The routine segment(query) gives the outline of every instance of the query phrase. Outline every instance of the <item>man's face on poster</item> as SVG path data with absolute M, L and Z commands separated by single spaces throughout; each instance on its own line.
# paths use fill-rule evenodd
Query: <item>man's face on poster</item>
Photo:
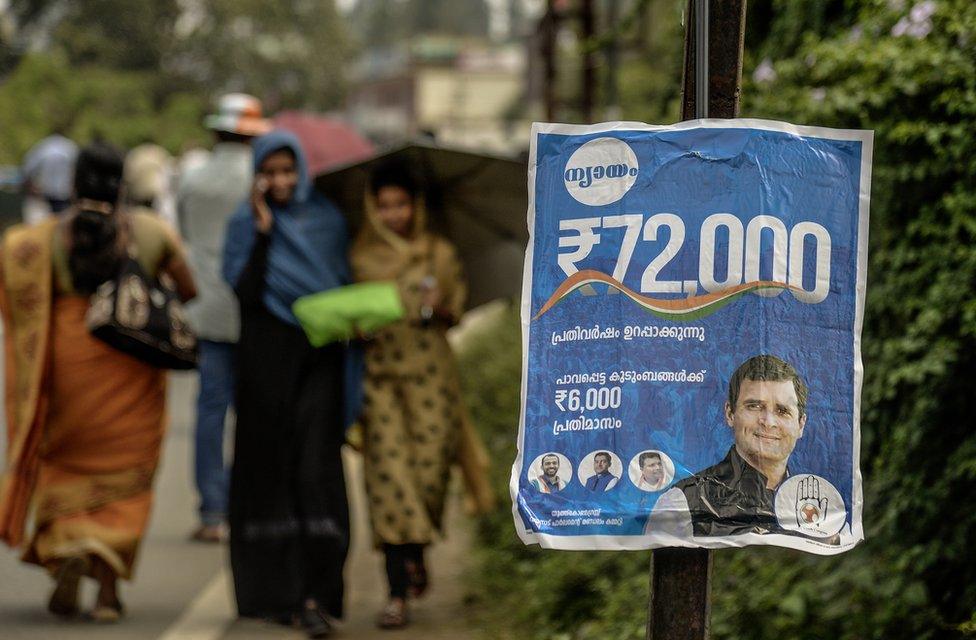
M 644 461 L 641 469 L 643 478 L 646 483 L 653 485 L 657 485 L 663 479 L 664 471 L 662 462 L 660 458 L 656 456 L 648 456 Z
M 792 452 L 798 439 L 802 436 L 807 416 L 800 416 L 795 388 L 792 380 L 774 381 L 763 381 L 743 380 L 740 386 L 736 407 L 731 407 L 726 403 L 726 421 L 733 430 L 737 451 L 748 461 L 761 461 L 766 463 L 785 462 Z
M 544 474 L 547 479 L 552 480 L 556 477 L 559 467 L 559 460 L 558 456 L 552 455 L 548 455 L 543 458 L 541 465 Z
M 601 474 L 605 472 L 609 469 L 611 462 L 609 456 L 599 454 L 594 457 L 593 464 L 593 469 L 596 474 Z

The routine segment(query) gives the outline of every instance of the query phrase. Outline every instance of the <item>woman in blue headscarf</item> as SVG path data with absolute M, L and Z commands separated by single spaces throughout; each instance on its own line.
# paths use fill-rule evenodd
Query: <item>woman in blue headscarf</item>
M 312 189 L 297 138 L 278 130 L 253 141 L 255 180 L 252 194 L 229 221 L 224 252 L 224 276 L 238 294 L 241 311 L 241 332 L 238 350 L 236 402 L 237 424 L 229 510 L 231 559 L 239 615 L 290 623 L 298 619 L 311 637 L 326 637 L 331 631 L 330 618 L 342 616 L 343 584 L 342 571 L 349 543 L 348 507 L 340 453 L 346 417 L 356 412 L 357 380 L 346 373 L 351 357 L 345 346 L 338 343 L 312 348 L 290 308 L 298 297 L 348 284 L 347 233 L 344 217 L 330 202 Z

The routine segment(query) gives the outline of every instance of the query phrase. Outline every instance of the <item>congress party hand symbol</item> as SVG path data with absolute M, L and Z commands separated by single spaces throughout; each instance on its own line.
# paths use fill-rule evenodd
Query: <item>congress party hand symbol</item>
M 828 502 L 826 497 L 821 498 L 819 480 L 811 475 L 799 482 L 797 486 L 796 499 L 796 512 L 797 525 L 802 528 L 812 526 L 819 528 L 826 517 Z

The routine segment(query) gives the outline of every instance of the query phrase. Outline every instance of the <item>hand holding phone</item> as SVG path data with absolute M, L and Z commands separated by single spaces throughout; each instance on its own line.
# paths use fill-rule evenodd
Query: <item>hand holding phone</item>
M 265 197 L 269 187 L 268 180 L 263 176 L 257 175 L 252 186 L 251 197 L 252 212 L 257 230 L 263 234 L 269 233 L 273 225 L 273 215 Z

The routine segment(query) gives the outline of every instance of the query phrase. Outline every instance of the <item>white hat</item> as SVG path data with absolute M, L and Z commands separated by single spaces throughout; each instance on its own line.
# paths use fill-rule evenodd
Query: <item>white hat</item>
M 262 106 L 260 100 L 253 96 L 241 93 L 232 93 L 222 96 L 217 102 L 217 114 L 208 115 L 204 121 L 206 127 L 213 130 L 227 132 L 247 136 L 259 136 L 268 132 L 273 128 L 270 121 L 262 117 Z

